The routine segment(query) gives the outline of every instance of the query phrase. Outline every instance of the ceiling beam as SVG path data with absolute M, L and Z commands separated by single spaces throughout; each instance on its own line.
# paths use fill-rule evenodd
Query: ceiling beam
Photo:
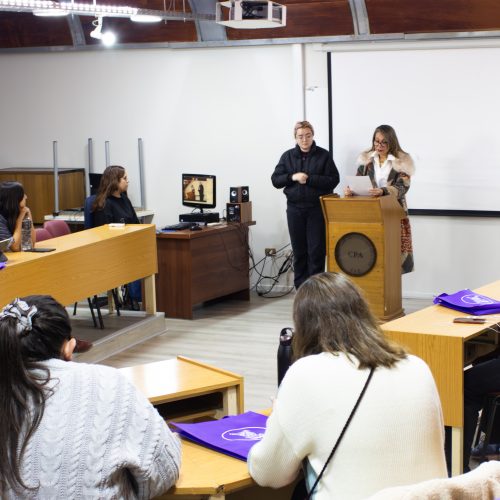
M 206 19 L 202 16 L 208 16 L 210 15 L 215 16 L 216 4 L 216 0 L 188 0 L 193 14 L 199 42 L 214 41 L 219 42 L 227 40 L 226 31 L 225 27 L 216 23 L 213 19 Z
M 370 29 L 368 16 L 366 7 L 365 0 L 349 0 L 349 3 L 353 20 L 353 24 L 354 30 L 355 35 L 366 35 L 370 34 Z
M 68 25 L 73 42 L 73 47 L 82 47 L 86 45 L 86 41 L 82 26 L 81 24 L 80 17 L 74 14 L 68 14 L 67 19 Z

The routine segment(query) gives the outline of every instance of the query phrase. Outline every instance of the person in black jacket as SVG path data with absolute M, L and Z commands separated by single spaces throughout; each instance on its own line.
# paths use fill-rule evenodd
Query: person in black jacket
M 108 166 L 104 171 L 102 175 L 98 191 L 94 202 L 92 206 L 93 224 L 95 228 L 105 224 L 114 223 L 139 224 L 140 222 L 134 208 L 127 195 L 129 182 L 126 170 L 121 166 Z M 139 302 L 141 302 L 141 279 L 128 284 L 125 300 L 125 305 L 131 309 L 136 310 L 140 309 Z
M 108 166 L 103 172 L 98 191 L 92 207 L 93 217 L 93 225 L 97 227 L 105 224 L 114 223 L 138 224 L 139 221 L 135 211 L 127 195 L 129 182 L 126 170 L 120 166 Z
M 294 128 L 294 136 L 297 144 L 294 148 L 287 151 L 283 154 L 271 177 L 274 187 L 279 189 L 284 188 L 284 193 L 287 198 L 287 219 L 292 249 L 294 254 L 294 282 L 296 289 L 310 276 L 324 271 L 326 252 L 325 223 L 319 197 L 323 195 L 330 194 L 339 182 L 339 173 L 329 152 L 322 148 L 317 146 L 314 140 L 314 129 L 308 121 L 299 121 Z

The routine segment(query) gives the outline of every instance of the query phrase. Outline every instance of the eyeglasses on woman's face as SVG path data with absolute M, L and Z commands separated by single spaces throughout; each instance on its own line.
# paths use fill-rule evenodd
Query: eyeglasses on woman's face
M 387 147 L 389 143 L 387 142 L 389 141 L 383 140 L 380 141 L 375 139 L 373 143 L 375 147 Z

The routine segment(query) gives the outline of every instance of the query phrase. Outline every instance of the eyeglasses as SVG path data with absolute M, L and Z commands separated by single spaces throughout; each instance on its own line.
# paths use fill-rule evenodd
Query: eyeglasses
M 376 141 L 376 140 L 372 143 L 376 146 L 384 146 L 384 147 L 388 146 L 389 142 L 385 140 L 381 141 Z

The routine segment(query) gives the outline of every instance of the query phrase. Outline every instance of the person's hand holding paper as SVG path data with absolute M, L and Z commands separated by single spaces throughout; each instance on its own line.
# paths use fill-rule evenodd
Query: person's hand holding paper
M 370 191 L 373 187 L 369 176 L 346 176 L 348 187 L 352 195 L 366 196 L 370 196 Z

